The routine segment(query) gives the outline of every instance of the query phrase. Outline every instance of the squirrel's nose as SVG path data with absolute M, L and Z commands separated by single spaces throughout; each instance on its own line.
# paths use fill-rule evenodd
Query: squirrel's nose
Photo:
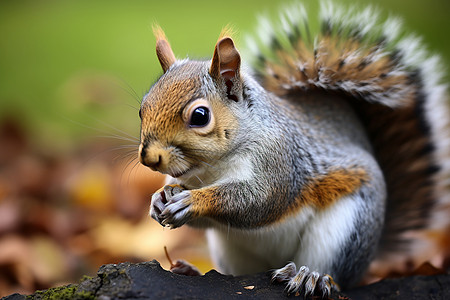
M 145 145 L 141 144 L 139 148 L 139 159 L 142 164 L 156 171 L 161 164 L 162 162 L 162 157 L 161 153 L 158 152 L 160 151 L 149 151 L 148 147 Z

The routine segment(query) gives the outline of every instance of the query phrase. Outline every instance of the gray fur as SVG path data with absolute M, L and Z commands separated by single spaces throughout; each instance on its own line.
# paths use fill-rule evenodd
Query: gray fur
M 214 156 L 214 146 L 207 150 L 213 154 L 208 156 L 202 152 L 189 151 L 182 142 L 170 146 L 176 148 L 179 156 L 188 153 L 205 163 L 192 175 L 170 180 L 187 189 L 175 195 L 166 196 L 167 204 L 161 195 L 154 196 L 152 203 L 152 216 L 160 223 L 174 228 L 186 224 L 207 228 L 212 257 L 221 271 L 237 275 L 280 268 L 274 275 L 275 279 L 287 281 L 289 291 L 296 291 L 308 285 L 306 293 L 313 293 L 316 288 L 326 296 L 333 286 L 331 276 L 342 287 L 350 287 L 358 282 L 377 252 L 385 221 L 386 200 L 391 201 L 392 187 L 397 187 L 399 182 L 389 172 L 391 153 L 383 151 L 391 141 L 403 127 L 377 136 L 377 127 L 390 126 L 377 112 L 396 111 L 408 121 L 425 116 L 425 121 L 429 123 L 434 114 L 430 105 L 443 91 L 436 78 L 423 82 L 423 75 L 416 69 L 427 61 L 426 55 L 417 49 L 416 39 L 399 39 L 397 21 L 389 21 L 381 26 L 375 26 L 377 19 L 370 9 L 345 20 L 342 10 L 334 10 L 328 5 L 322 9 L 323 33 L 340 36 L 342 40 L 358 37 L 364 50 L 372 49 L 367 57 L 361 58 L 358 50 L 343 57 L 339 65 L 343 66 L 357 59 L 360 70 L 384 57 L 393 55 L 400 48 L 400 57 L 388 72 L 362 82 L 355 78 L 333 81 L 333 76 L 319 68 L 316 77 L 302 81 L 296 80 L 296 74 L 283 74 L 290 79 L 275 87 L 282 91 L 276 95 L 264 89 L 251 73 L 241 69 L 240 78 L 233 78 L 232 91 L 238 101 L 227 99 L 227 87 L 224 81 L 210 76 L 208 69 L 211 62 L 180 61 L 171 66 L 156 85 L 160 94 L 183 78 L 191 77 L 201 84 L 192 93 L 212 103 L 219 101 L 236 120 L 236 124 L 225 124 L 224 135 L 228 148 L 221 156 Z M 292 44 L 302 36 L 308 45 L 316 47 L 308 29 L 308 23 L 297 20 L 298 14 L 305 16 L 303 6 L 296 6 L 296 10 L 288 11 L 281 23 L 286 33 L 284 37 L 267 20 L 263 20 L 261 28 L 266 28 L 261 43 L 252 46 L 258 57 L 270 62 L 278 51 L 292 51 L 287 44 Z M 368 177 L 357 189 L 336 199 L 331 198 L 325 207 L 301 198 L 313 180 L 326 176 L 336 170 L 351 170 L 355 168 L 364 170 Z M 195 217 L 191 212 L 189 203 L 190 191 L 214 188 L 214 213 Z M 418 122 L 412 122 L 421 142 L 416 144 L 416 137 L 405 136 L 407 141 L 400 145 L 406 149 L 411 145 L 427 146 L 427 133 Z M 432 159 L 446 156 L 442 142 L 438 146 L 437 154 L 419 150 L 410 155 L 432 165 Z M 397 213 L 389 210 L 403 207 L 408 199 L 401 195 L 398 204 L 388 203 L 388 232 Z M 425 102 L 421 116 L 412 115 L 411 107 L 420 109 L 418 96 L 411 98 L 411 87 L 418 89 Z M 277 77 L 276 72 L 255 63 L 256 78 Z M 386 76 L 399 76 L 406 79 L 399 86 L 385 88 L 382 83 Z M 429 129 L 435 140 L 441 136 L 437 131 L 449 125 L 443 121 L 439 126 L 431 125 Z M 372 44 L 375 39 L 385 33 L 390 26 L 396 30 L 382 42 Z M 300 60 L 294 72 L 306 73 L 306 67 Z M 420 183 L 425 183 L 432 188 L 435 181 L 417 176 Z M 407 161 L 401 161 L 393 173 L 398 172 Z M 143 134 L 143 141 L 154 135 L 150 132 Z M 165 128 L 165 124 L 151 124 L 156 128 Z M 152 105 L 151 101 L 143 102 L 143 108 Z M 392 157 L 400 160 L 401 156 L 393 152 Z M 401 48 L 407 40 L 412 46 Z M 167 119 L 177 120 L 176 113 Z M 310 268 L 301 267 L 296 274 L 296 268 L 306 265 Z M 146 97 L 152 98 L 152 89 Z M 404 230 L 400 225 L 396 230 Z M 324 57 L 315 57 L 319 61 Z
M 292 3 L 281 11 L 279 20 L 270 21 L 267 17 L 260 18 L 257 37 L 251 36 L 245 39 L 248 43 L 248 58 L 262 84 L 268 78 L 281 76 L 266 63 L 272 63 L 291 73 L 276 87 L 278 93 L 290 93 L 319 90 L 329 93 L 342 93 L 353 96 L 351 102 L 363 122 L 374 149 L 375 155 L 384 173 L 388 188 L 388 205 L 384 232 L 379 250 L 379 259 L 393 262 L 391 255 L 399 255 L 398 264 L 402 261 L 415 261 L 417 266 L 430 257 L 430 248 L 425 246 L 422 239 L 411 239 L 412 234 L 423 234 L 420 230 L 432 229 L 441 233 L 449 224 L 450 191 L 448 181 L 450 176 L 450 106 L 443 62 L 439 56 L 428 51 L 419 37 L 405 31 L 398 17 L 381 18 L 378 10 L 371 7 L 360 9 L 354 3 L 350 6 L 336 5 L 329 1 L 321 1 L 318 24 L 310 24 L 307 11 L 302 3 Z M 348 53 L 338 47 L 327 49 L 335 53 L 335 61 L 324 62 L 327 58 L 327 52 L 321 53 L 322 42 L 329 37 L 338 41 L 337 45 L 355 41 L 361 45 Z M 286 61 L 276 55 L 280 52 L 290 54 L 298 69 L 289 69 Z M 302 55 L 304 51 L 318 53 L 313 65 L 308 65 Z M 367 65 L 382 64 L 387 61 L 386 67 L 367 76 Z M 311 78 L 297 75 L 315 67 L 319 70 Z M 300 40 L 306 47 L 296 56 L 295 50 Z M 408 79 L 391 84 L 385 83 L 398 76 Z M 357 68 L 343 71 L 350 62 L 358 62 Z M 433 242 L 428 245 L 434 247 Z

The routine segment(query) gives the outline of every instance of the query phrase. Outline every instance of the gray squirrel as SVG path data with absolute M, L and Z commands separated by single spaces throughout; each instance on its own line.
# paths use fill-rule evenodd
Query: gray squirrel
M 319 26 L 311 26 L 304 6 L 295 2 L 282 11 L 278 22 L 261 19 L 259 38 L 247 37 L 249 58 L 241 68 L 241 56 L 226 29 L 217 41 L 211 61 L 177 60 L 161 28 L 155 27 L 157 56 L 164 72 L 144 97 L 140 109 L 141 127 L 140 162 L 152 169 L 168 175 L 167 184 L 152 196 L 150 215 L 162 225 L 176 228 L 185 224 L 206 229 L 212 260 L 221 272 L 236 275 L 273 270 L 273 279 L 287 283 L 287 292 L 327 297 L 332 289 L 347 288 L 357 284 L 374 258 L 402 251 L 418 242 L 405 234 L 412 230 L 446 226 L 444 207 L 450 203 L 450 109 L 439 58 L 423 50 L 419 39 L 404 34 L 397 18 L 391 18 L 381 23 L 375 10 L 350 11 L 327 2 L 321 4 Z

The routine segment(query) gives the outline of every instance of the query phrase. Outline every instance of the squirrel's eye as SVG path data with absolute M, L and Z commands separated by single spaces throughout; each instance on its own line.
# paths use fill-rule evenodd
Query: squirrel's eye
M 206 99 L 202 98 L 198 98 L 193 100 L 189 102 L 182 112 L 182 119 L 188 129 L 193 133 L 202 136 L 208 135 L 210 133 L 214 130 L 215 120 L 213 111 L 210 104 Z
M 202 127 L 208 125 L 210 120 L 210 112 L 208 108 L 202 106 L 197 108 L 193 111 L 191 116 L 189 125 L 192 127 Z

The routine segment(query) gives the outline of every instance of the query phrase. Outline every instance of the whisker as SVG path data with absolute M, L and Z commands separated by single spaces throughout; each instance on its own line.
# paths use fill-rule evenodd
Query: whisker
M 189 178 L 189 179 L 193 177 L 194 177 L 198 180 L 201 185 L 203 185 L 205 184 L 203 180 L 197 175 L 192 174 Z M 185 162 L 189 165 L 193 164 L 184 157 L 179 157 L 180 160 Z M 206 172 L 212 175 L 212 174 L 211 170 L 207 169 L 204 171 Z M 205 163 L 206 162 L 204 162 L 200 160 L 192 159 L 201 163 Z M 212 168 L 217 168 L 211 165 L 206 163 L 207 165 L 208 165 Z M 180 167 L 180 171 L 182 171 L 181 169 Z
M 123 153 L 125 154 L 132 153 L 137 155 L 138 153 L 137 148 L 133 145 L 124 145 L 120 146 L 115 147 L 121 150 L 128 150 Z
M 141 103 L 141 98 L 137 93 L 136 91 L 127 81 L 120 77 L 118 77 L 122 83 L 123 84 L 125 84 L 128 89 L 126 89 L 122 86 L 119 84 L 117 84 L 117 86 L 130 95 L 139 105 L 140 107 Z M 131 93 L 130 91 L 131 89 Z
M 138 167 L 139 169 L 139 160 L 136 160 L 135 164 L 134 164 L 129 173 L 127 181 L 127 185 L 129 185 L 131 174 L 132 176 L 133 169 L 134 171 L 134 176 L 136 176 L 136 171 Z
M 201 180 L 199 176 L 195 175 L 195 177 L 198 179 L 196 180 L 200 180 L 199 181 L 203 186 L 204 184 L 205 183 Z
M 135 137 L 108 124 L 93 117 L 89 116 L 88 117 L 98 122 L 103 124 L 111 129 L 112 129 L 120 133 L 125 134 L 125 137 L 120 136 L 120 135 L 109 132 L 106 131 L 101 129 L 90 126 L 87 125 L 74 120 L 63 116 L 62 118 L 63 118 L 68 121 L 84 128 L 92 130 L 106 135 L 110 135 L 115 137 L 119 137 L 131 139 L 131 140 L 139 143 L 140 141 L 139 139 Z
M 131 156 L 135 156 L 136 159 L 137 157 L 137 151 L 135 147 L 133 147 L 125 145 L 126 146 L 119 146 L 115 148 L 119 148 L 119 150 L 124 150 L 123 152 L 118 155 L 120 155 L 124 158 L 131 157 Z M 120 156 L 119 156 L 115 158 L 120 158 Z
M 132 139 L 138 142 L 139 142 L 139 139 L 126 132 L 115 127 L 109 124 L 94 117 L 90 116 L 87 116 L 90 118 L 104 125 L 113 130 L 114 130 L 119 133 L 123 134 L 127 137 Z
M 219 168 L 202 160 L 198 160 L 199 163 L 200 161 L 200 163 L 205 165 L 209 167 L 214 169 L 218 169 Z
M 129 177 L 131 172 L 135 166 L 136 165 L 140 162 L 135 158 L 130 157 L 123 168 L 123 170 L 120 176 L 119 181 L 120 182 L 124 181 L 123 180 L 123 177 L 126 171 L 129 167 L 131 165 L 134 163 L 134 164 L 130 171 L 128 171 L 128 174 L 127 185 L 129 185 Z
M 190 159 L 209 167 L 214 169 L 218 169 L 217 167 L 203 160 L 201 160 L 197 158 L 192 155 L 188 154 L 184 154 L 184 156 Z
M 116 139 L 124 141 L 134 142 L 137 144 L 132 144 L 136 147 L 139 146 L 139 141 L 126 137 L 121 136 L 119 135 L 114 134 L 110 135 L 99 135 L 94 137 L 99 138 L 103 138 Z
M 191 152 L 198 152 L 209 153 L 212 151 L 203 149 L 191 148 L 186 148 L 188 149 L 183 149 L 188 151 Z
M 137 111 L 139 111 L 140 108 L 127 103 L 125 104 L 123 104 Z
M 121 145 L 123 146 L 118 146 L 100 151 L 101 152 L 96 153 L 93 155 L 86 159 L 85 163 L 87 163 L 95 159 L 96 159 L 102 155 L 107 155 L 105 154 L 111 153 L 116 151 L 120 151 L 126 149 L 132 149 L 131 146 L 132 145 Z M 130 154 L 132 150 L 129 150 Z
M 114 159 L 112 160 L 116 161 L 120 159 L 137 159 L 136 151 L 132 150 L 130 150 L 118 156 L 114 157 Z

